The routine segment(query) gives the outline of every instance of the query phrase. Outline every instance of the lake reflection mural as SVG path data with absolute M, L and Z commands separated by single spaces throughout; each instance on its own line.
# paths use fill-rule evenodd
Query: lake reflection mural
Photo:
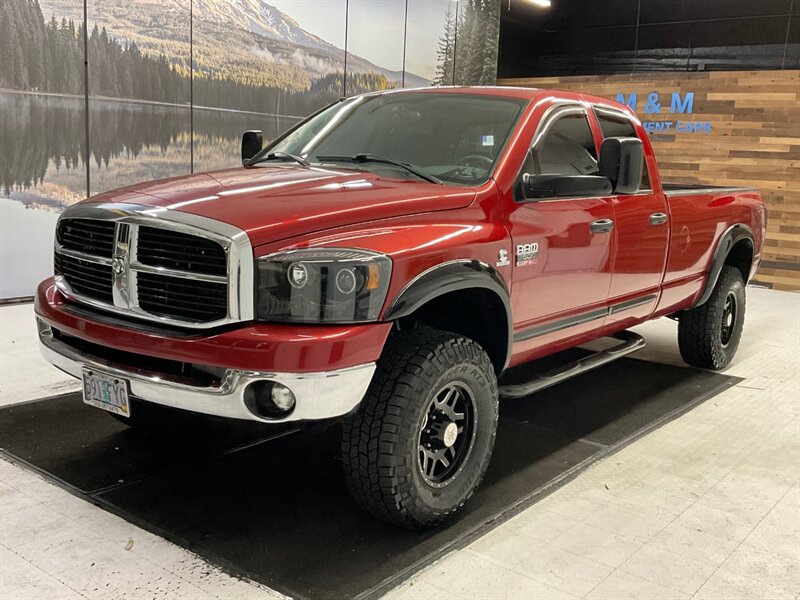
M 171 0 L 87 0 L 88 28 L 89 112 L 85 115 L 83 34 L 83 0 L 3 0 L 0 4 L 0 38 L 11 53 L 0 62 L 0 299 L 32 296 L 36 284 L 52 272 L 52 239 L 57 216 L 64 208 L 93 194 L 142 181 L 238 165 L 240 133 L 249 129 L 261 129 L 269 141 L 307 115 L 342 96 L 376 90 L 446 83 L 494 84 L 499 0 L 290 0 L 190 0 Z M 193 17 L 194 45 L 189 47 L 190 13 Z M 468 73 L 473 80 L 463 80 L 459 73 Z M 86 116 L 90 132 L 87 152 Z

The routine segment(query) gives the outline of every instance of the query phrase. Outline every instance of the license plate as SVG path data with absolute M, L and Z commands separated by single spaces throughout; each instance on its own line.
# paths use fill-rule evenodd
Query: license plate
M 84 368 L 82 372 L 83 392 L 83 400 L 86 404 L 126 417 L 130 417 L 130 405 L 128 395 L 128 386 L 126 380 L 90 369 Z

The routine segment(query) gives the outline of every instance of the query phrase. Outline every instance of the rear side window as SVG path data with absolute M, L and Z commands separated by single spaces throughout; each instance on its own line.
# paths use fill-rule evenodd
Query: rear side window
M 617 117 L 598 110 L 596 113 L 599 124 L 604 138 L 613 137 L 638 137 L 631 121 L 621 116 Z M 642 190 L 651 190 L 650 180 L 646 160 L 645 162 L 642 175 Z
M 524 168 L 525 172 L 536 174 L 559 175 L 597 175 L 599 171 L 597 153 L 587 117 L 582 114 L 568 114 L 556 119 L 548 129 L 544 140 L 530 151 Z

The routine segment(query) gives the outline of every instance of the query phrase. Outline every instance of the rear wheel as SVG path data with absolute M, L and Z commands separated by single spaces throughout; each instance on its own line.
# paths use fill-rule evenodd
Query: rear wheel
M 346 419 L 343 426 L 342 453 L 348 487 L 356 500 L 378 518 L 412 528 L 435 525 L 459 511 L 480 484 L 491 458 L 498 418 L 498 393 L 495 373 L 487 354 L 476 342 L 459 335 L 426 328 L 397 333 L 387 344 L 369 390 L 358 411 Z
M 700 306 L 682 313 L 679 319 L 678 337 L 680 351 L 683 359 L 689 364 L 697 367 L 718 370 L 728 366 L 736 353 L 742 335 L 745 312 L 745 287 L 740 270 L 727 264 L 722 270 L 709 300 Z

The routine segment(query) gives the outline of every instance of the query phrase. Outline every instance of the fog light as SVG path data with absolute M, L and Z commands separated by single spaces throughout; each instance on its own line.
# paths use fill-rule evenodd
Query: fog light
M 295 406 L 295 397 L 292 391 L 285 386 L 279 383 L 274 383 L 271 390 L 271 398 L 274 405 L 280 410 L 286 412 L 290 411 Z
M 296 404 L 295 396 L 289 388 L 279 383 L 270 381 L 256 381 L 249 384 L 244 391 L 244 402 L 248 410 L 258 417 L 266 419 L 282 419 L 291 414 Z

